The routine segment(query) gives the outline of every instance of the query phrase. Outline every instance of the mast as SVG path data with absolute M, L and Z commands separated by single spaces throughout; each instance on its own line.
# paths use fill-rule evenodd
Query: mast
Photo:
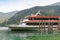
M 44 23 L 41 24 L 39 19 L 39 33 L 42 33 L 42 24 Z M 40 16 L 41 14 L 40 9 L 36 14 L 35 16 Z M 43 23 L 43 20 L 42 21 Z
M 39 15 L 40 16 L 41 15 L 41 11 L 39 10 L 36 14 L 35 16 Z

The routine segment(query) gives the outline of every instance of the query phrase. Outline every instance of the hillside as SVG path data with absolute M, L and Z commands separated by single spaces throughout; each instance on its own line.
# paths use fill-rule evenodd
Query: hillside
M 9 19 L 14 15 L 15 15 L 17 11 L 14 11 L 6 13 L 0 12 L 0 23 L 1 23 L 5 21 L 7 20 L 5 19 Z
M 51 4 L 51 6 L 60 6 L 60 2 L 56 2 L 58 3 Z
M 23 19 L 25 16 L 30 15 L 33 13 L 34 14 L 39 10 L 41 10 L 41 14 L 47 16 L 47 15 L 51 16 L 55 15 L 53 16 L 59 16 L 60 14 L 60 5 L 57 4 L 57 6 L 55 6 L 56 2 L 52 7 L 52 5 L 44 6 L 37 6 L 27 9 L 22 10 L 18 12 L 6 22 L 9 24 L 19 24 L 21 19 Z M 4 23 L 6 23 L 5 21 Z

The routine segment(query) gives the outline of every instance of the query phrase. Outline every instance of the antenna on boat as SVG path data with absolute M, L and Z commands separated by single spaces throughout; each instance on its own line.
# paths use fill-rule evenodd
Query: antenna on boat
M 39 15 L 41 15 L 41 11 L 39 10 L 36 14 L 36 16 Z

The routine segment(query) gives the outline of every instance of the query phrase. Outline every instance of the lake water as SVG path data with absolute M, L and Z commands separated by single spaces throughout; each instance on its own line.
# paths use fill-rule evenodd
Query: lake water
M 48 39 L 52 40 L 56 40 L 60 39 L 60 33 L 56 34 L 57 33 L 52 34 L 44 33 L 43 34 L 37 31 L 22 31 L 24 32 L 20 31 L 12 31 L 7 29 L 9 28 L 1 27 L 0 28 L 0 40 L 34 40 L 32 39 L 38 40 L 36 39 L 41 40 L 50 40 Z M 48 37 L 48 38 L 47 39 L 47 37 Z M 29 38 L 30 39 L 28 39 L 28 38 Z
M 60 40 L 60 33 L 58 34 L 47 34 L 43 33 L 45 34 L 41 34 L 38 32 L 29 32 L 25 31 L 27 32 L 17 31 L 12 31 L 4 30 L 0 30 L 0 40 Z
M 25 32 L 22 32 L 18 31 L 20 32 L 16 31 L 18 32 L 13 32 L 6 30 L 0 30 L 0 40 L 26 40 L 27 38 L 25 37 L 30 36 L 37 35 L 39 33 L 35 32 L 37 33 L 32 32 L 34 33 L 31 32 L 27 32 L 29 33 Z

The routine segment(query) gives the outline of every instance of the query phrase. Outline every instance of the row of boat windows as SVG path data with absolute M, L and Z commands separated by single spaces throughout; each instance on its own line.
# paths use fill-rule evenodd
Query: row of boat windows
M 58 23 L 26 23 L 26 25 L 58 25 Z
M 59 20 L 59 18 L 29 18 L 29 20 Z

